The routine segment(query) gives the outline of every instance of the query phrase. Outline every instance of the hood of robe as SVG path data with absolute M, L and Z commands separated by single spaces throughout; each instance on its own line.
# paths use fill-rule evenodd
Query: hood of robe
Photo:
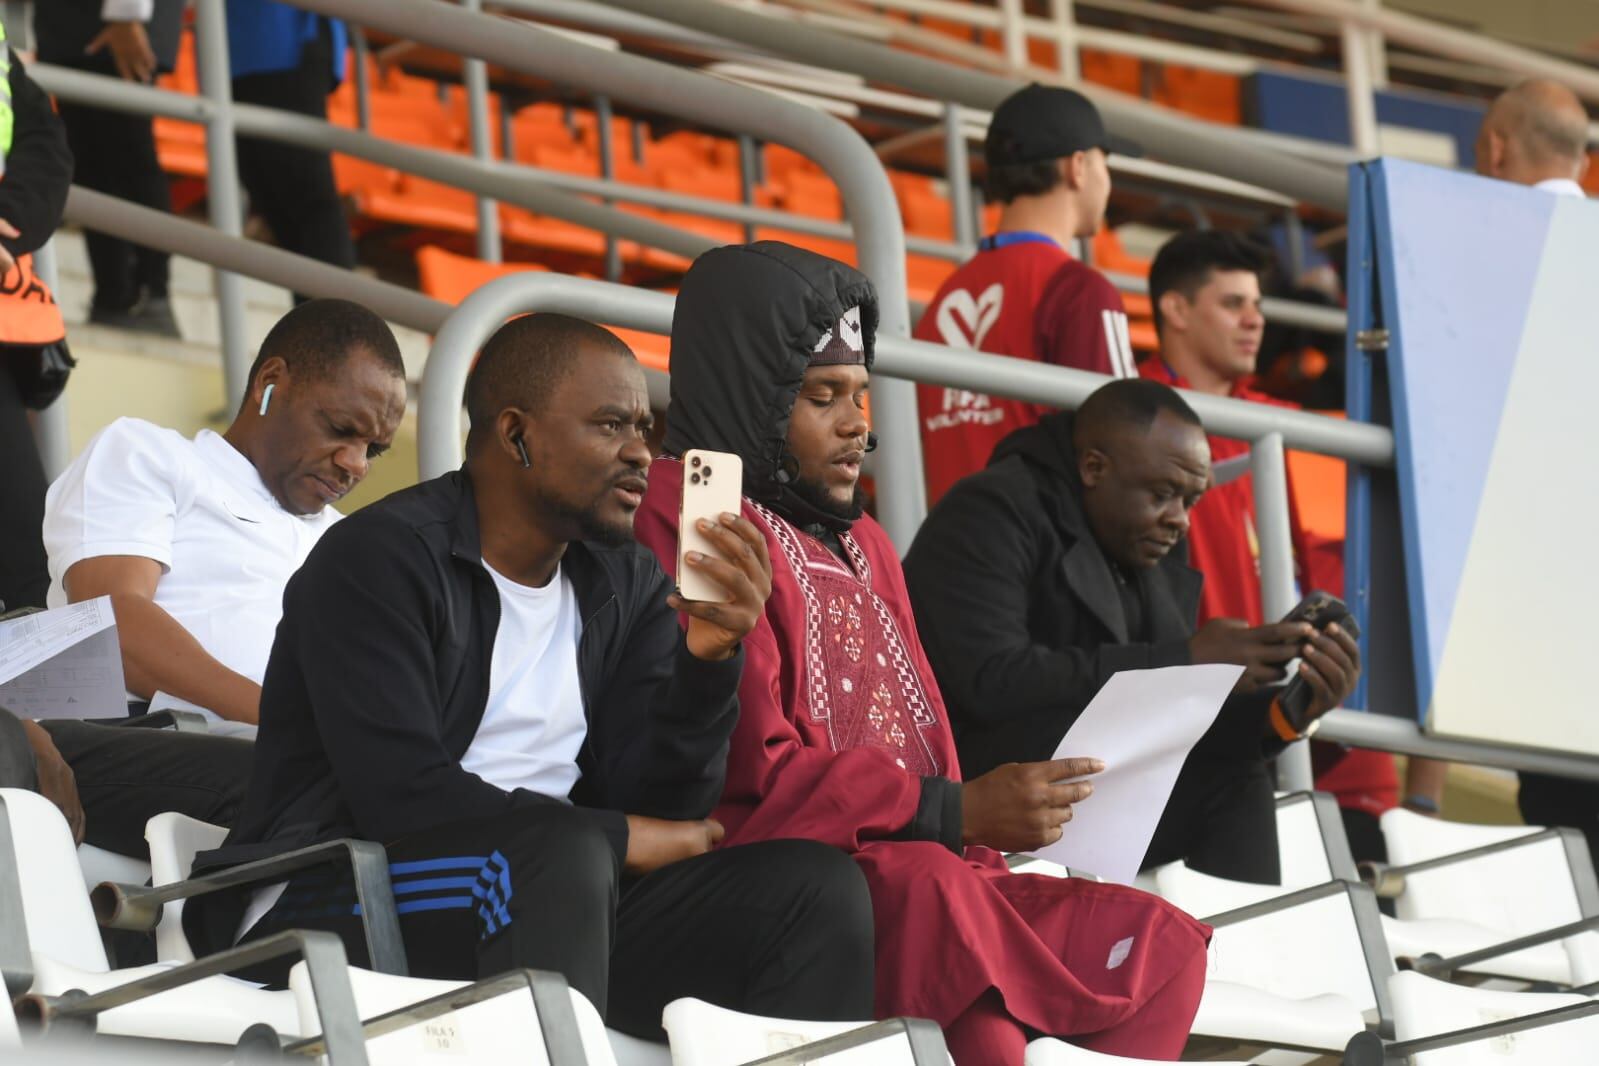
M 664 447 L 675 456 L 695 447 L 735 453 L 743 460 L 744 495 L 792 516 L 808 517 L 809 509 L 787 486 L 782 470 L 791 477 L 795 466 L 785 447 L 789 422 L 807 367 L 848 310 L 858 308 L 866 368 L 872 367 L 879 306 L 872 283 L 860 272 L 838 261 L 777 241 L 714 248 L 696 259 L 682 281 L 676 301 L 672 327 L 670 402 Z

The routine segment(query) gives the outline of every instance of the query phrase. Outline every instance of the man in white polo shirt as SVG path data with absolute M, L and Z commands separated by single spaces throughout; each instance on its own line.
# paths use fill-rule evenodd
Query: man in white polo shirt
M 331 505 L 356 485 L 391 442 L 406 405 L 404 371 L 396 340 L 382 319 L 356 303 L 315 299 L 292 310 L 268 333 L 249 375 L 246 397 L 232 425 L 222 435 L 203 429 L 193 440 L 139 419 L 121 418 L 102 431 L 49 489 L 43 530 L 51 574 L 50 606 L 111 596 L 130 699 L 155 706 L 197 709 L 213 719 L 213 732 L 252 734 L 286 581 L 339 515 Z M 41 723 L 75 776 L 93 841 L 97 822 L 117 821 L 142 832 L 144 811 L 172 809 L 223 822 L 238 806 L 248 765 L 248 746 L 195 745 L 195 737 L 62 721 Z M 121 706 L 94 716 L 119 717 Z
M 117 618 L 129 694 L 157 705 L 196 706 L 214 718 L 253 725 L 257 721 L 260 689 L 287 580 L 339 513 L 331 506 L 366 475 L 370 462 L 388 448 L 406 405 L 403 364 L 393 334 L 377 315 L 351 302 L 326 300 L 306 303 L 287 314 L 268 335 L 250 374 L 246 400 L 225 434 L 202 430 L 192 440 L 142 420 L 122 417 L 101 432 L 48 491 L 44 529 L 51 579 L 50 606 L 111 595 Z

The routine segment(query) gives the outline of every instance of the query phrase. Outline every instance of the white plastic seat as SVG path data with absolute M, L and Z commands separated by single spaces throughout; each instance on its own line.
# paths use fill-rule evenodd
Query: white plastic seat
M 1395 1016 L 1396 1036 L 1402 1041 L 1467 1029 L 1480 1025 L 1588 1002 L 1586 997 L 1571 993 L 1539 993 L 1494 991 L 1442 982 L 1413 972 L 1401 972 L 1389 981 Z M 1517 1064 L 1544 1066 L 1593 1062 L 1599 1043 L 1599 1016 L 1591 1016 L 1414 1055 L 1413 1066 L 1513 1066 Z
M 873 1022 L 818 1022 L 762 1017 L 722 1008 L 694 998 L 683 998 L 668 1004 L 663 1013 L 663 1026 L 668 1033 L 673 1066 L 735 1066 L 868 1026 Z M 823 1060 L 830 1066 L 912 1066 L 914 1060 L 908 1043 L 902 1035 L 831 1054 Z
M 1043 1038 L 1032 1041 L 1027 1047 L 1024 1059 L 1024 1066 L 1157 1066 L 1158 1060 L 1138 1059 L 1105 1054 L 1084 1049 L 1054 1038 Z M 1242 1061 L 1224 1062 L 1208 1060 L 1210 1066 L 1249 1066 Z
M 82 877 L 86 890 L 90 890 L 105 881 L 133 884 L 144 884 L 151 876 L 151 867 L 149 863 L 102 849 L 93 845 L 84 844 L 77 847 L 77 856 Z
M 1340 820 L 1331 826 L 1325 824 L 1317 811 L 1318 802 L 1324 802 L 1332 808 L 1336 819 L 1336 802 L 1324 793 L 1298 792 L 1279 796 L 1276 802 L 1276 823 L 1279 849 L 1280 883 L 1284 888 L 1305 888 L 1323 884 L 1340 876 L 1353 877 L 1353 864 Z M 1330 851 L 1340 847 L 1343 872 L 1335 871 Z M 1325 838 L 1329 832 L 1337 833 L 1337 839 L 1331 842 Z
M 1286 997 L 1226 980 L 1207 980 L 1191 1031 L 1193 1035 L 1232 1039 L 1247 1044 L 1272 1047 L 1342 1050 L 1352 1036 L 1367 1029 L 1366 1017 L 1354 1001 L 1332 992 L 1301 997 Z
M 544 1040 L 535 1008 L 525 988 L 519 988 L 414 1026 L 368 1040 L 367 1049 L 372 1066 L 496 1066 L 506 1060 L 507 1049 L 516 1048 L 532 1063 L 544 1063 Z M 359 1014 L 366 1020 L 407 1006 L 415 1002 L 466 987 L 467 983 L 392 976 L 351 966 L 350 976 Z M 579 991 L 568 990 L 588 1066 L 664 1066 L 671 1061 L 666 1048 L 617 1034 L 628 1057 L 620 1060 L 597 1010 Z M 321 1026 L 304 963 L 291 969 L 290 984 L 302 1028 L 315 1033 Z M 640 1049 L 648 1049 L 647 1057 L 640 1057 Z
M 1380 1008 L 1367 948 L 1370 937 L 1380 937 L 1380 929 L 1362 929 L 1347 893 L 1364 890 L 1335 883 L 1321 896 L 1274 912 L 1216 927 L 1211 941 L 1206 984 L 1192 1033 L 1269 1046 L 1341 1050 L 1351 1037 L 1379 1020 Z M 1174 862 L 1153 871 L 1162 897 L 1201 919 L 1285 896 L 1288 890 L 1278 886 L 1249 884 L 1211 877 Z
M 1395 898 L 1395 913 L 1401 920 L 1441 920 L 1492 932 L 1493 944 L 1578 921 L 1585 916 L 1583 902 L 1579 899 L 1566 846 L 1560 838 L 1548 837 L 1524 845 L 1405 875 L 1403 892 Z M 1477 825 L 1442 821 L 1397 808 L 1382 815 L 1381 825 L 1392 866 L 1403 866 L 1538 834 L 1538 827 Z M 1576 971 L 1599 974 L 1599 933 L 1582 933 L 1565 945 L 1557 942 L 1530 948 L 1479 964 L 1482 973 L 1564 984 L 1574 983 L 1572 955 L 1577 956 Z M 1452 953 L 1442 947 L 1427 948 L 1442 956 Z
M 109 967 L 66 821 L 50 801 L 30 791 L 0 789 L 16 855 L 26 930 L 35 973 L 30 992 L 53 997 L 75 988 L 93 993 L 115 987 L 162 969 L 163 965 L 117 970 Z M 285 1035 L 296 1035 L 297 1016 L 289 993 L 264 991 L 246 982 L 218 975 L 101 1014 L 97 1030 L 104 1034 L 163 1038 L 171 1040 L 231 1044 L 253 1023 L 286 1024 Z
M 146 823 L 145 838 L 151 854 L 150 875 L 152 886 L 162 886 L 184 880 L 190 875 L 195 855 L 201 851 L 220 847 L 227 835 L 227 829 L 175 812 L 168 812 L 153 817 Z M 182 929 L 183 900 L 164 904 L 162 918 L 156 930 L 157 957 L 164 961 L 189 961 L 195 958 Z

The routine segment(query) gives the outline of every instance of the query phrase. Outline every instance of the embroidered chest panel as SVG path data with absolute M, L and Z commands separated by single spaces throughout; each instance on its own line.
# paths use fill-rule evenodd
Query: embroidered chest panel
M 872 747 L 887 752 L 901 767 L 921 776 L 937 776 L 944 773 L 925 733 L 939 725 L 903 636 L 886 602 L 871 589 L 871 565 L 856 540 L 846 533 L 839 538 L 850 561 L 847 565 L 820 542 L 756 503 L 752 505 L 792 570 L 804 601 L 805 627 L 804 699 L 810 721 L 825 728 L 833 751 Z

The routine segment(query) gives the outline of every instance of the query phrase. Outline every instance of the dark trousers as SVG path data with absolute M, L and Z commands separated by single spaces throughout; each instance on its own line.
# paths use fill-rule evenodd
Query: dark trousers
M 1599 783 L 1528 772 L 1522 772 L 1520 778 L 1518 805 L 1526 824 L 1547 827 L 1571 827 L 1583 833 L 1597 870 L 1599 870 Z
M 1279 884 L 1281 879 L 1274 792 L 1269 763 L 1262 759 L 1214 760 L 1191 757 L 1181 772 L 1144 858 L 1146 868 L 1184 859 L 1191 868 L 1213 876 L 1261 884 Z
M 20 720 L 4 709 L 0 709 L 0 788 L 7 788 L 36 791 L 38 787 L 37 769 L 31 745 Z
M 356 264 L 355 248 L 335 183 L 330 154 L 255 138 L 239 137 L 238 154 L 241 177 L 254 209 L 266 220 L 280 248 L 349 269 Z M 243 76 L 233 79 L 233 97 L 237 102 L 281 109 L 325 120 L 327 95 L 334 89 L 330 45 L 325 34 L 306 45 L 297 69 Z
M 161 729 L 128 727 L 80 721 L 57 720 L 41 722 L 74 774 L 80 800 L 85 812 L 86 843 L 143 860 L 149 856 L 144 836 L 145 823 L 156 814 L 173 811 L 226 827 L 236 818 L 247 788 L 254 744 L 246 740 Z
M 766 842 L 718 850 L 635 879 L 622 877 L 616 851 L 585 810 L 561 805 L 524 810 L 487 822 L 460 823 L 410 836 L 387 845 L 401 927 L 412 975 L 467 981 L 522 966 L 558 972 L 594 1003 L 614 1029 L 658 1040 L 662 1008 L 673 999 L 690 995 L 736 1010 L 822 1020 L 869 1018 L 873 1007 L 873 929 L 870 898 L 863 877 L 846 854 L 817 842 L 795 840 Z M 341 934 L 353 963 L 364 963 L 366 953 L 348 877 L 326 868 L 292 880 L 279 901 L 245 936 L 250 940 L 291 928 L 326 928 Z M 251 973 L 246 976 L 281 979 L 281 974 Z
M 13 357 L 0 348 L 0 470 L 0 600 L 6 611 L 27 606 L 44 607 L 49 583 L 46 554 L 42 538 L 42 525 L 47 484 L 27 413 L 7 360 Z
M 159 164 L 150 117 L 125 114 L 60 100 L 58 104 L 75 162 L 73 183 L 163 212 L 171 212 L 170 185 Z M 91 230 L 86 233 L 86 243 L 95 285 L 94 307 L 111 311 L 127 311 L 144 294 L 161 298 L 168 296 L 169 255 Z M 95 74 L 118 76 L 108 50 L 93 56 L 50 57 L 51 61 Z

